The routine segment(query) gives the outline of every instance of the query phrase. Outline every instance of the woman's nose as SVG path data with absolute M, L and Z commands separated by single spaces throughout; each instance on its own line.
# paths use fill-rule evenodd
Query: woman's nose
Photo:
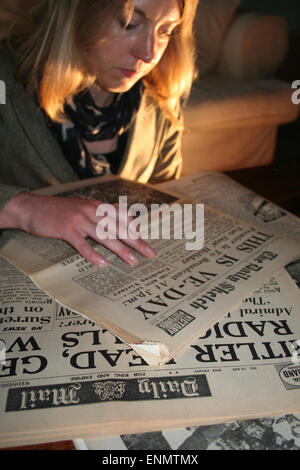
M 148 31 L 147 35 L 146 33 L 141 37 L 138 38 L 134 52 L 135 57 L 144 62 L 148 64 L 155 63 L 157 55 L 158 55 L 157 44 L 156 38 L 154 33 Z

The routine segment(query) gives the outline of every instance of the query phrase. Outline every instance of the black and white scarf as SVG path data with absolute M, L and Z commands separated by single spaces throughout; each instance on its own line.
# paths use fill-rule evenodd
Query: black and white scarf
M 112 104 L 107 107 L 99 107 L 94 101 L 89 90 L 86 90 L 78 94 L 73 98 L 72 102 L 65 105 L 65 112 L 70 120 L 66 123 L 60 124 L 51 122 L 51 129 L 59 143 L 66 158 L 80 178 L 88 178 L 92 176 L 98 176 L 109 173 L 117 173 L 122 156 L 125 149 L 127 132 L 131 126 L 139 108 L 144 88 L 142 82 L 139 82 L 126 93 L 115 94 Z M 92 142 L 108 140 L 112 139 L 118 135 L 118 145 L 117 150 L 108 154 L 93 154 L 88 151 L 84 142 Z

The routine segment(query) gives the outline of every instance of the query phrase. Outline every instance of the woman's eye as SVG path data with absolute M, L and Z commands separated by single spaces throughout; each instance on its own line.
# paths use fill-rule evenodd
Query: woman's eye
M 123 20 L 120 20 L 120 24 L 123 29 L 126 30 L 132 30 L 136 28 L 140 25 L 140 23 L 135 21 L 131 21 L 128 23 Z
M 125 29 L 128 30 L 132 30 L 138 27 L 138 24 L 128 23 L 130 24 L 125 25 Z
M 125 29 L 127 29 L 133 26 L 133 23 L 128 23 L 122 20 L 120 20 L 120 25 Z
M 169 39 L 175 35 L 177 33 L 178 29 L 177 27 L 173 28 L 169 28 L 163 27 L 158 30 L 158 36 L 163 39 Z M 120 20 L 120 24 L 122 28 L 126 31 L 129 31 L 134 30 L 142 26 L 143 23 L 139 21 L 135 20 L 130 19 L 132 20 L 128 23 L 123 20 Z

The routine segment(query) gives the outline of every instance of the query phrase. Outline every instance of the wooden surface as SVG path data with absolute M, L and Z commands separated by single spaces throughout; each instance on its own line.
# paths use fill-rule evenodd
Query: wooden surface
M 261 195 L 277 204 L 296 215 L 300 216 L 300 156 L 298 162 L 286 164 L 265 166 L 227 172 L 227 174 L 243 185 L 255 191 Z M 76 450 L 72 441 L 61 442 L 21 447 L 11 448 L 7 450 Z
M 21 447 L 17 447 L 1 449 L 1 451 L 4 450 L 10 451 L 13 450 L 15 451 L 18 450 L 66 450 L 70 451 L 71 450 L 76 450 L 76 449 L 72 441 L 61 441 L 63 442 L 49 443 L 45 444 L 33 445 Z

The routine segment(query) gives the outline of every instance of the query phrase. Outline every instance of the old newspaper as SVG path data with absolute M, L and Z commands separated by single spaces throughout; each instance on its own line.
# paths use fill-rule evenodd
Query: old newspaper
M 300 244 L 295 241 L 281 238 L 254 225 L 250 225 L 223 213 L 213 210 L 206 205 L 204 213 L 204 246 L 191 251 L 186 249 L 187 238 L 169 239 L 160 238 L 150 241 L 158 253 L 156 257 L 150 261 L 141 258 L 138 267 L 132 268 L 100 246 L 96 248 L 107 256 L 111 264 L 105 268 L 99 268 L 86 261 L 65 243 L 60 241 L 40 239 L 20 232 L 7 232 L 1 238 L 1 255 L 27 273 L 36 284 L 68 309 L 80 313 L 89 319 L 108 329 L 136 350 L 152 366 L 166 363 L 184 350 L 200 335 L 236 306 L 275 272 L 300 255 Z M 120 195 L 127 197 L 129 206 L 137 201 L 146 205 L 174 204 L 178 202 L 177 197 L 145 185 L 135 183 L 115 177 L 76 183 L 47 189 L 44 194 L 62 194 L 66 197 L 71 196 L 89 197 L 111 204 L 117 202 Z M 194 234 L 198 236 L 199 226 Z M 186 207 L 181 200 L 181 207 Z
M 300 450 L 300 414 L 289 414 L 284 416 L 275 416 L 257 419 L 241 420 L 234 422 L 229 422 L 206 426 L 194 426 L 173 430 L 166 430 L 117 436 L 86 439 L 76 439 L 74 442 L 76 449 L 81 450 L 137 451 L 141 450 L 166 451 L 177 450 L 179 461 L 181 451 L 222 450 Z M 166 463 L 161 454 L 156 458 L 153 452 L 153 463 Z
M 100 450 L 115 449 L 131 450 L 146 449 L 169 449 L 176 450 L 205 449 L 274 449 L 300 449 L 300 415 L 288 414 L 288 415 L 257 419 L 244 420 L 210 426 L 190 427 L 174 430 L 163 430 L 159 432 L 117 436 L 105 438 L 79 439 L 75 441 L 76 447 L 83 450 L 90 449 Z M 205 171 L 183 177 L 180 181 L 173 181 L 157 185 L 163 189 L 169 189 L 205 203 L 243 219 L 270 230 L 290 237 L 300 241 L 300 222 L 298 218 L 265 198 L 241 185 L 225 174 Z M 254 309 L 244 309 L 253 319 L 253 314 L 258 318 L 262 318 L 262 311 L 267 312 L 266 307 L 269 302 L 261 297 Z M 286 268 L 300 289 L 300 260 L 287 266 Z M 300 364 L 300 343 L 299 338 L 294 344 L 294 364 Z M 291 373 L 295 378 L 299 377 L 299 370 L 297 366 Z M 248 378 L 244 375 L 246 383 Z M 286 379 L 289 374 L 285 373 Z
M 221 211 L 229 214 L 240 219 L 261 227 L 279 235 L 284 235 L 290 238 L 300 241 L 300 222 L 299 218 L 253 191 L 240 184 L 224 173 L 209 171 L 205 171 L 183 176 L 180 180 L 171 181 L 157 185 L 160 189 L 174 192 L 201 202 Z
M 1 309 L 0 314 L 0 447 L 61 440 L 126 434 L 217 423 L 242 419 L 300 412 L 300 320 L 299 315 L 300 291 L 287 272 L 283 269 L 247 298 L 235 309 L 193 341 L 184 354 L 159 367 L 150 367 L 135 351 L 99 325 L 64 307 L 42 291 L 26 276 L 5 261 L 0 261 Z

